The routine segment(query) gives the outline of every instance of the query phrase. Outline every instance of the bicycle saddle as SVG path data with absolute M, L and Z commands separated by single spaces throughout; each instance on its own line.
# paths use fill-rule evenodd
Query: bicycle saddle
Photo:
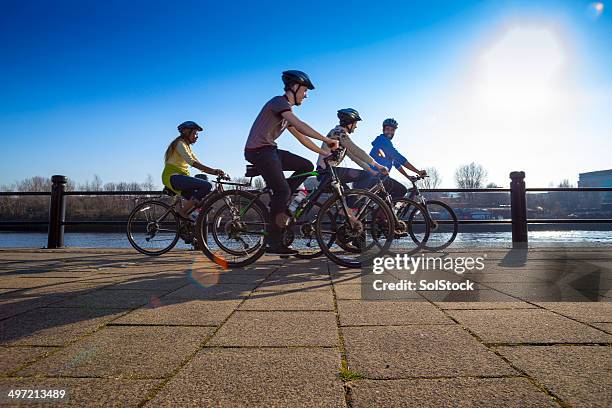
M 247 165 L 246 168 L 245 177 L 253 177 L 261 175 L 261 174 L 256 168 L 254 165 Z

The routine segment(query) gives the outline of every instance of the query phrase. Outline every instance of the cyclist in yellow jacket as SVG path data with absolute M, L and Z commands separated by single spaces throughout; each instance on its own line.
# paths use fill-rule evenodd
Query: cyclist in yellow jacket
M 216 175 L 226 175 L 222 170 L 209 167 L 201 163 L 194 154 L 190 146 L 198 141 L 198 132 L 204 129 L 193 121 L 187 121 L 182 123 L 178 127 L 179 135 L 170 143 L 165 153 L 165 166 L 162 175 L 162 182 L 166 187 L 189 200 L 178 212 L 181 217 L 186 218 L 199 200 L 201 200 L 209 193 L 212 188 L 211 183 L 203 179 L 190 176 L 189 167 L 193 167 L 205 173 Z

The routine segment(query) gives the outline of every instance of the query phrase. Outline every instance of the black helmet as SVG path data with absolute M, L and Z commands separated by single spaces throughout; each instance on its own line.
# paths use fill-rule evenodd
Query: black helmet
M 183 129 L 198 129 L 196 130 L 201 131 L 203 130 L 203 128 L 193 121 L 186 121 L 182 123 L 177 127 L 180 133 Z
M 396 129 L 397 129 L 398 125 L 398 123 L 395 119 L 391 118 L 388 118 L 383 121 L 383 128 L 386 126 L 390 126 Z
M 314 86 L 311 81 L 307 74 L 301 71 L 297 70 L 290 70 L 282 72 L 282 80 L 284 84 L 286 89 L 290 87 L 295 83 L 305 86 L 310 90 L 314 90 Z
M 344 108 L 346 109 L 341 109 L 337 111 L 337 115 L 340 121 L 340 124 L 343 125 L 350 124 L 357 121 L 361 121 L 362 120 L 357 111 L 357 110 L 350 108 Z

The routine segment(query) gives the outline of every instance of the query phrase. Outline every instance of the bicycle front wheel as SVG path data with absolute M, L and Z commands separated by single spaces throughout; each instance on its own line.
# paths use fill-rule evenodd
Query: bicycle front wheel
M 196 236 L 201 244 L 203 253 L 214 262 L 226 268 L 234 268 L 246 266 L 254 262 L 264 254 L 266 241 L 265 233 L 268 214 L 264 205 L 255 195 L 241 190 L 228 190 L 214 196 L 205 202 L 196 222 Z
M 439 251 L 448 247 L 456 238 L 458 231 L 458 222 L 457 217 L 452 208 L 445 203 L 437 200 L 426 200 L 427 212 L 427 217 L 431 226 L 431 233 L 428 240 L 425 242 L 424 249 L 431 251 Z M 415 207 L 410 214 L 410 220 L 420 218 Z M 412 238 L 418 240 L 418 236 Z
M 370 262 L 376 257 L 384 255 L 390 248 L 394 235 L 394 219 L 390 208 L 380 197 L 368 191 L 359 189 L 352 189 L 344 192 L 343 196 L 334 196 L 324 203 L 319 212 L 315 226 L 315 233 L 321 249 L 328 258 L 338 265 L 349 268 L 359 268 Z M 346 211 L 342 201 L 344 198 L 351 215 Z
M 133 247 L 141 253 L 152 256 L 159 256 L 171 250 L 177 243 L 179 239 L 179 220 L 176 214 L 173 210 L 170 205 L 160 201 L 150 200 L 139 204 L 133 209 L 128 218 L 127 225 L 127 236 L 128 240 Z

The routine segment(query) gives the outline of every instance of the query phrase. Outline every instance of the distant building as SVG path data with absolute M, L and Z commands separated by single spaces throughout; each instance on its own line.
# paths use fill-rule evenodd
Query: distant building
M 612 169 L 604 170 L 582 173 L 579 174 L 578 187 L 612 187 Z M 601 192 L 601 204 L 602 208 L 612 208 L 612 192 Z

